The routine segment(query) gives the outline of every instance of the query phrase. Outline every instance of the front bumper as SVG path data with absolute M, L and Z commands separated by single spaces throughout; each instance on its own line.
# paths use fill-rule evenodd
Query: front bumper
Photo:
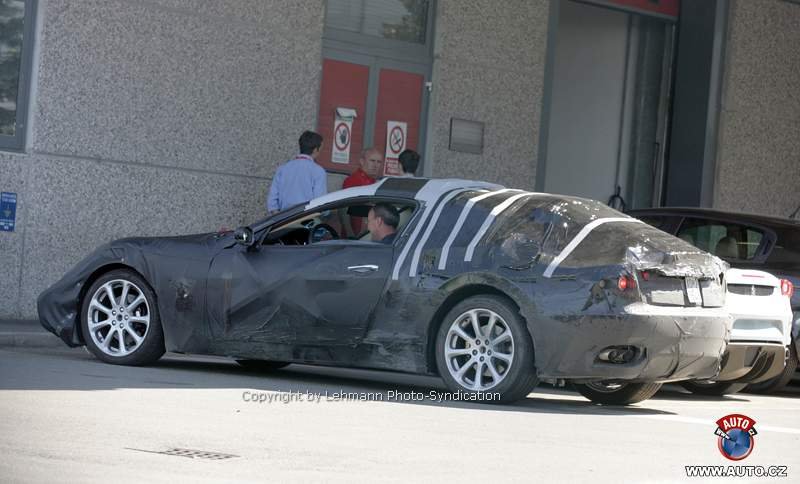
M 41 293 L 37 299 L 37 307 L 40 324 L 47 330 L 60 338 L 69 346 L 73 347 L 84 345 L 78 327 L 78 309 L 81 285 L 65 283 L 63 279 Z
M 743 383 L 758 383 L 776 377 L 782 373 L 786 363 L 787 354 L 787 347 L 776 344 L 730 342 L 722 358 L 722 368 L 719 374 L 714 380 L 719 381 Z
M 558 350 L 546 352 L 543 357 L 536 347 L 538 372 L 542 378 L 568 379 L 577 383 L 604 380 L 623 380 L 629 382 L 664 382 L 694 379 L 712 379 L 719 374 L 721 359 L 729 339 L 730 315 L 722 308 L 655 306 L 641 303 L 627 305 L 621 314 L 602 316 L 581 316 L 569 321 L 559 320 L 557 341 L 562 342 Z M 601 353 L 609 347 L 622 345 L 639 348 L 637 355 L 627 363 L 612 363 L 599 360 Z

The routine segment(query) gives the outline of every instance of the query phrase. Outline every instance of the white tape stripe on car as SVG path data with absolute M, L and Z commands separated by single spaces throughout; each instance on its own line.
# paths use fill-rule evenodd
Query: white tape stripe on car
M 468 246 L 465 255 L 464 261 L 467 262 L 471 261 L 474 254 L 474 251 L 478 243 L 488 230 L 491 225 L 498 215 L 507 209 L 519 199 L 533 195 L 532 193 L 524 192 L 511 197 L 494 207 Z
M 399 276 L 400 270 L 410 250 L 422 229 L 423 226 L 431 213 L 437 204 L 438 199 L 431 197 L 437 194 L 430 194 L 425 192 L 425 187 L 418 194 L 417 198 L 426 201 L 426 205 L 414 230 L 404 245 L 399 257 L 398 257 L 392 272 L 392 280 L 398 280 Z
M 628 217 L 611 217 L 598 219 L 591 222 L 582 228 L 579 232 L 549 265 L 544 273 L 544 277 L 550 278 L 552 274 L 561 262 L 566 259 L 583 240 L 588 236 L 591 231 L 602 224 L 614 222 L 626 222 L 643 223 L 641 220 Z
M 467 201 L 448 238 L 442 247 L 438 267 L 439 270 L 444 270 L 446 267 L 449 251 L 467 218 L 471 210 L 476 203 L 492 196 L 513 191 L 520 191 L 522 190 L 510 189 L 502 189 L 476 196 Z
M 434 213 L 429 224 L 419 242 L 414 253 L 410 266 L 409 277 L 415 277 L 417 274 L 418 266 L 421 253 L 440 217 L 441 213 L 448 202 L 457 196 L 465 192 L 476 190 L 473 188 L 464 189 L 456 190 L 447 195 L 439 204 Z
M 323 195 L 308 202 L 303 210 L 306 210 L 348 198 L 360 196 L 374 196 L 378 190 L 387 179 L 385 178 L 372 184 L 349 188 L 336 191 Z

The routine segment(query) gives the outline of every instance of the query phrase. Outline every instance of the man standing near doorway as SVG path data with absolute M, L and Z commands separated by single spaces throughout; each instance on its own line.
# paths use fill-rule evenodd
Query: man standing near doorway
M 376 148 L 367 148 L 362 153 L 359 161 L 360 167 L 343 181 L 342 189 L 372 184 L 376 182 L 383 172 L 383 156 Z M 353 236 L 359 236 L 362 232 L 364 225 L 364 217 L 351 216 L 350 221 Z
M 322 136 L 312 131 L 304 131 L 299 139 L 300 154 L 279 167 L 272 181 L 267 200 L 267 213 L 273 213 L 326 194 L 327 190 L 327 178 L 325 170 L 316 162 L 322 146 L 323 140 Z
M 420 155 L 415 151 L 410 149 L 406 149 L 399 155 L 398 160 L 403 172 L 402 177 L 415 177 L 420 160 Z
M 363 151 L 359 161 L 360 167 L 344 180 L 342 189 L 372 184 L 376 182 L 381 175 L 383 170 L 383 156 L 376 148 L 368 148 Z

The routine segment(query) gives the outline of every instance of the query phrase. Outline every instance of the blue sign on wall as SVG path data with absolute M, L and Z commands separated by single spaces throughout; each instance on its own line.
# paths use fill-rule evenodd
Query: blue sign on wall
M 14 231 L 15 226 L 17 199 L 17 194 L 9 192 L 0 192 L 0 231 Z

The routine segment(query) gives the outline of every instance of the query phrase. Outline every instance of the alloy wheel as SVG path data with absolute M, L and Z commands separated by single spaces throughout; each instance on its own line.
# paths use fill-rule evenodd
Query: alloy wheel
M 100 286 L 91 297 L 87 315 L 88 327 L 91 339 L 100 350 L 107 355 L 114 357 L 121 357 L 131 354 L 139 348 L 147 335 L 150 325 L 150 317 L 151 313 L 148 301 L 141 289 L 136 284 L 124 279 L 114 279 Z
M 509 326 L 503 318 L 493 311 L 486 309 L 472 309 L 462 314 L 451 324 L 445 339 L 444 355 L 447 368 L 453 379 L 466 389 L 474 391 L 486 391 L 498 385 L 507 375 L 514 360 L 514 339 Z

